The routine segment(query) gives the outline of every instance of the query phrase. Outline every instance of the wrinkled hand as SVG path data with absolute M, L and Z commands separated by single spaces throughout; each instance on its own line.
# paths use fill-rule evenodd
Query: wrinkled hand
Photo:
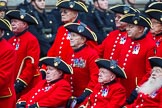
M 26 102 L 20 102 L 16 103 L 16 108 L 25 108 L 26 104 Z

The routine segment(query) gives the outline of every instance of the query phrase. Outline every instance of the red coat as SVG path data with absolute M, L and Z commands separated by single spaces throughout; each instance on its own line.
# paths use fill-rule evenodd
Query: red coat
M 28 93 L 22 96 L 19 100 L 20 101 L 26 101 L 26 106 L 26 108 L 28 108 L 27 106 L 30 105 L 31 105 L 37 102 L 40 107 L 56 108 L 58 107 L 65 106 L 67 101 L 71 96 L 70 85 L 66 80 L 62 79 L 54 83 L 50 84 L 46 82 L 46 80 L 41 81 L 40 83 Z
M 139 93 L 137 98 L 134 102 L 133 104 L 125 106 L 128 108 L 137 108 L 135 107 L 142 108 L 162 108 L 162 88 L 160 88 L 156 93 L 151 96 L 150 95 L 146 95 L 141 93 Z
M 97 84 L 98 74 L 99 71 L 97 66 L 95 62 L 95 61 L 98 57 L 97 52 L 93 49 L 90 47 L 86 45 L 79 49 L 80 50 L 75 51 L 73 55 L 69 55 L 68 58 L 67 63 L 72 65 L 71 66 L 73 67 L 73 72 L 75 72 L 71 75 L 66 75 L 65 78 L 70 82 L 72 91 L 72 95 L 77 97 L 81 95 L 85 89 L 86 88 L 87 88 L 93 91 L 94 86 Z
M 159 36 L 154 36 L 154 39 L 156 43 L 156 56 L 162 57 L 162 35 L 157 35 Z
M 155 49 L 155 44 L 154 40 L 148 36 L 152 34 L 148 34 L 147 36 L 141 39 L 135 40 L 128 39 L 123 48 L 121 51 L 120 56 L 118 61 L 119 65 L 120 66 L 124 69 L 127 75 L 127 79 L 121 79 L 121 82 L 126 89 L 127 91 L 127 97 L 129 96 L 132 91 L 133 90 L 134 90 L 137 85 L 142 79 L 144 76 L 144 75 L 148 74 L 151 70 L 151 67 L 148 58 L 155 55 L 154 51 Z
M 57 34 L 53 44 L 49 50 L 47 54 L 47 56 L 57 57 L 57 56 L 64 60 L 67 58 L 67 54 L 68 52 L 72 52 L 72 47 L 71 49 L 69 38 L 70 40 L 70 35 L 68 35 L 68 30 L 63 26 L 62 26 L 58 28 Z
M 110 32 L 108 36 L 106 38 L 102 43 L 102 44 L 99 45 L 99 54 L 101 58 L 109 59 L 118 60 L 120 53 L 120 52 L 124 45 L 127 39 L 127 33 L 126 31 L 122 31 L 122 32 L 119 30 L 115 30 L 111 32 Z
M 1 48 L 0 53 L 0 108 L 15 108 L 16 101 L 16 97 L 14 89 L 15 74 L 16 74 L 14 70 L 15 70 L 15 65 L 14 65 L 16 61 L 16 52 L 15 52 L 13 47 L 4 39 L 3 39 L 1 40 L 0 41 L 0 50 Z
M 116 82 L 118 81 L 114 82 L 110 84 L 103 86 L 99 83 L 96 85 L 93 92 L 88 99 L 86 99 L 83 103 L 84 106 L 87 105 L 89 106 L 85 108 L 92 108 L 93 105 L 93 108 L 121 108 L 124 104 L 126 100 L 126 91 L 124 87 L 118 82 Z M 103 92 L 101 91 L 105 90 L 106 91 L 105 96 L 103 96 Z
M 21 73 L 19 77 L 16 79 L 19 79 L 24 82 L 27 86 L 23 91 L 22 95 L 23 94 L 27 92 L 32 88 L 35 86 L 35 85 L 40 79 L 41 78 L 39 72 L 37 70 L 39 60 L 40 50 L 38 40 L 35 38 L 36 37 L 29 32 L 27 31 L 22 34 L 21 35 L 12 37 L 9 41 L 14 47 L 18 56 L 16 63 L 16 73 L 17 73 L 15 77 L 16 77 L 20 69 Z M 31 59 L 35 60 L 33 64 Z M 26 57 L 30 56 L 32 58 L 27 58 Z M 22 67 L 21 69 L 21 66 L 22 63 L 24 63 Z M 22 60 L 25 58 L 26 58 L 24 61 Z

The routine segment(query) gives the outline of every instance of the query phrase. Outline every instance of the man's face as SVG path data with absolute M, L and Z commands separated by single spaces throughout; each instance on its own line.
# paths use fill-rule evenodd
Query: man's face
M 72 10 L 63 8 L 60 10 L 61 14 L 61 21 L 65 23 L 74 22 L 76 20 L 78 13 L 79 12 Z
M 158 67 L 153 67 L 152 71 L 151 76 L 152 79 L 161 78 L 162 78 L 162 68 Z
M 128 37 L 132 38 L 130 39 L 135 39 L 140 37 L 143 33 L 144 28 L 141 26 L 136 25 L 132 24 L 128 24 L 126 28 L 128 35 Z
M 59 79 L 62 75 L 62 71 L 58 70 L 58 69 L 51 66 L 47 66 L 47 70 L 46 77 L 47 82 L 49 82 Z
M 97 8 L 102 8 L 100 9 L 107 10 L 108 8 L 108 0 L 98 0 L 94 2 L 94 6 Z
M 11 21 L 12 31 L 16 34 L 23 32 L 26 28 L 26 22 L 24 22 L 20 20 L 16 19 L 12 19 Z
M 152 23 L 151 33 L 152 33 L 154 37 L 156 34 L 162 33 L 162 22 L 159 21 L 155 19 L 151 19 Z
M 115 19 L 116 27 L 119 29 L 126 29 L 127 23 L 123 22 L 122 23 L 119 19 L 123 16 L 123 14 L 117 13 L 115 15 Z
M 35 0 L 35 4 L 39 7 L 38 8 L 43 10 L 44 8 L 45 10 L 45 4 L 46 6 L 45 1 L 46 0 Z
M 5 16 L 5 11 L 1 10 L 0 11 L 0 18 L 4 18 Z
M 76 49 L 82 46 L 85 42 L 85 37 L 83 37 L 80 35 L 76 33 L 72 32 L 70 34 L 70 46 L 74 49 Z
M 114 75 L 110 70 L 104 68 L 100 68 L 99 71 L 98 78 L 98 82 L 102 84 L 108 83 L 112 81 L 114 79 L 112 79 Z

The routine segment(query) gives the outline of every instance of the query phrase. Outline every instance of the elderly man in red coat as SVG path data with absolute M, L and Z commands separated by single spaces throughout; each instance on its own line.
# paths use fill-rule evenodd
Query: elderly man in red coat
M 60 8 L 61 14 L 61 21 L 65 24 L 74 22 L 78 22 L 79 18 L 78 20 L 78 12 L 88 12 L 87 8 L 86 7 L 82 2 L 75 0 L 58 0 L 58 3 L 57 1 L 56 6 Z M 53 57 L 57 56 L 64 60 L 67 58 L 67 53 L 71 52 L 72 50 L 72 48 L 70 46 L 70 36 L 68 31 L 64 26 L 60 26 L 58 29 L 56 36 L 56 37 L 52 46 L 48 52 L 47 56 L 53 56 Z
M 97 39 L 97 38 L 94 32 L 89 29 L 85 24 L 81 23 L 69 23 L 63 26 L 69 31 L 70 35 L 70 45 L 72 48 L 74 52 L 72 54 L 68 54 L 67 63 L 71 65 L 73 67 L 74 73 L 73 75 L 68 76 L 64 77 L 69 81 L 71 85 L 71 89 L 72 95 L 76 98 L 77 102 L 77 106 L 78 105 L 88 96 L 92 93 L 94 87 L 97 83 L 98 71 L 99 71 L 97 66 L 95 63 L 95 61 L 98 57 L 96 50 L 95 50 L 88 45 L 86 43 L 87 40 L 92 40 L 96 41 Z
M 103 44 L 99 45 L 99 54 L 101 58 L 109 59 L 118 60 L 119 56 L 120 56 L 120 52 L 126 42 L 127 38 L 128 38 L 126 29 L 127 25 L 128 24 L 124 22 L 120 22 L 119 19 L 125 14 L 132 13 L 136 11 L 135 9 L 129 6 L 125 5 L 116 5 L 110 8 L 110 11 L 111 9 L 114 13 L 115 11 L 115 21 L 117 29 L 118 30 L 115 30 L 109 33 L 102 43 Z
M 120 84 L 119 80 L 116 79 L 119 78 L 126 78 L 126 75 L 124 71 L 116 64 L 117 62 L 113 60 L 101 59 L 97 59 L 96 62 L 99 68 L 99 73 L 98 82 L 99 82 L 95 87 L 93 92 L 90 96 L 90 97 L 86 99 L 80 107 L 83 108 L 117 108 L 121 108 L 124 104 L 126 100 L 126 91 L 124 87 Z
M 8 43 L 4 38 L 3 40 L 4 31 L 7 30 L 11 31 L 12 28 L 11 27 L 10 22 L 5 19 L 0 19 L 0 49 L 0 108 L 15 108 L 16 100 L 16 96 L 14 88 L 14 85 L 15 77 L 14 77 L 16 73 L 15 72 L 16 60 L 17 58 L 16 53 L 14 49 L 10 43 Z
M 150 73 L 151 67 L 149 63 L 148 58 L 155 55 L 155 43 L 150 32 L 149 31 L 150 27 L 152 27 L 152 23 L 151 22 L 146 16 L 141 13 L 136 12 L 136 13 L 124 15 L 120 20 L 120 21 L 128 23 L 128 25 L 126 29 L 128 34 L 129 39 L 127 41 L 121 51 L 118 61 L 119 66 L 124 69 L 127 75 L 127 79 L 121 79 L 122 86 L 123 85 L 126 89 L 127 95 L 127 99 L 131 93 L 142 80 L 145 76 L 145 75 Z
M 73 70 L 71 66 L 69 65 L 64 61 L 57 57 L 45 57 L 40 59 L 40 62 L 46 65 L 47 65 L 47 72 L 46 79 L 41 81 L 41 82 L 29 92 L 21 97 L 18 101 L 17 106 L 17 108 L 63 108 L 66 104 L 67 101 L 70 97 L 72 95 L 70 89 L 70 84 L 64 79 L 63 78 L 64 74 L 73 74 Z
M 160 57 L 162 57 L 162 9 L 161 10 L 155 9 L 151 9 L 151 6 L 149 9 L 144 12 L 148 15 L 149 15 L 152 22 L 152 26 L 154 27 L 151 28 L 151 32 L 153 36 L 154 41 L 155 39 L 156 45 L 156 55 Z M 156 3 L 155 1 L 154 5 L 157 5 L 161 6 L 160 8 L 162 8 L 162 4 L 162 2 L 158 2 Z M 159 6 L 155 6 L 157 7 Z
M 20 95 L 27 93 L 31 88 L 35 86 L 40 79 L 41 78 L 39 73 L 37 70 L 39 60 L 40 50 L 38 41 L 35 36 L 28 31 L 29 24 L 37 24 L 37 20 L 32 16 L 26 13 L 25 10 L 12 10 L 7 12 L 7 17 L 11 19 L 11 23 L 14 35 L 9 41 L 15 49 L 16 52 L 18 56 L 16 63 L 15 62 L 16 66 L 15 72 L 16 70 L 15 80 L 16 78 L 15 85 L 15 89 L 18 97 L 19 97 L 18 95 L 22 96 Z
M 134 101 L 135 102 L 129 105 L 127 105 L 123 108 L 162 108 L 162 58 L 160 57 L 150 57 L 149 60 L 151 64 L 152 68 L 151 75 L 148 80 L 141 85 L 138 89 L 138 94 L 137 99 Z

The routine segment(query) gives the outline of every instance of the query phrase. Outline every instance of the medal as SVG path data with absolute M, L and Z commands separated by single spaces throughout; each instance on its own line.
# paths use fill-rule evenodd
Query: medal
M 124 36 L 120 38 L 120 44 L 124 44 L 126 41 L 126 37 Z
M 108 93 L 108 89 L 107 88 L 103 88 L 102 91 L 102 92 L 101 96 L 106 97 Z
M 140 44 L 139 43 L 137 44 L 133 47 L 133 51 L 132 54 L 138 54 L 140 50 Z

